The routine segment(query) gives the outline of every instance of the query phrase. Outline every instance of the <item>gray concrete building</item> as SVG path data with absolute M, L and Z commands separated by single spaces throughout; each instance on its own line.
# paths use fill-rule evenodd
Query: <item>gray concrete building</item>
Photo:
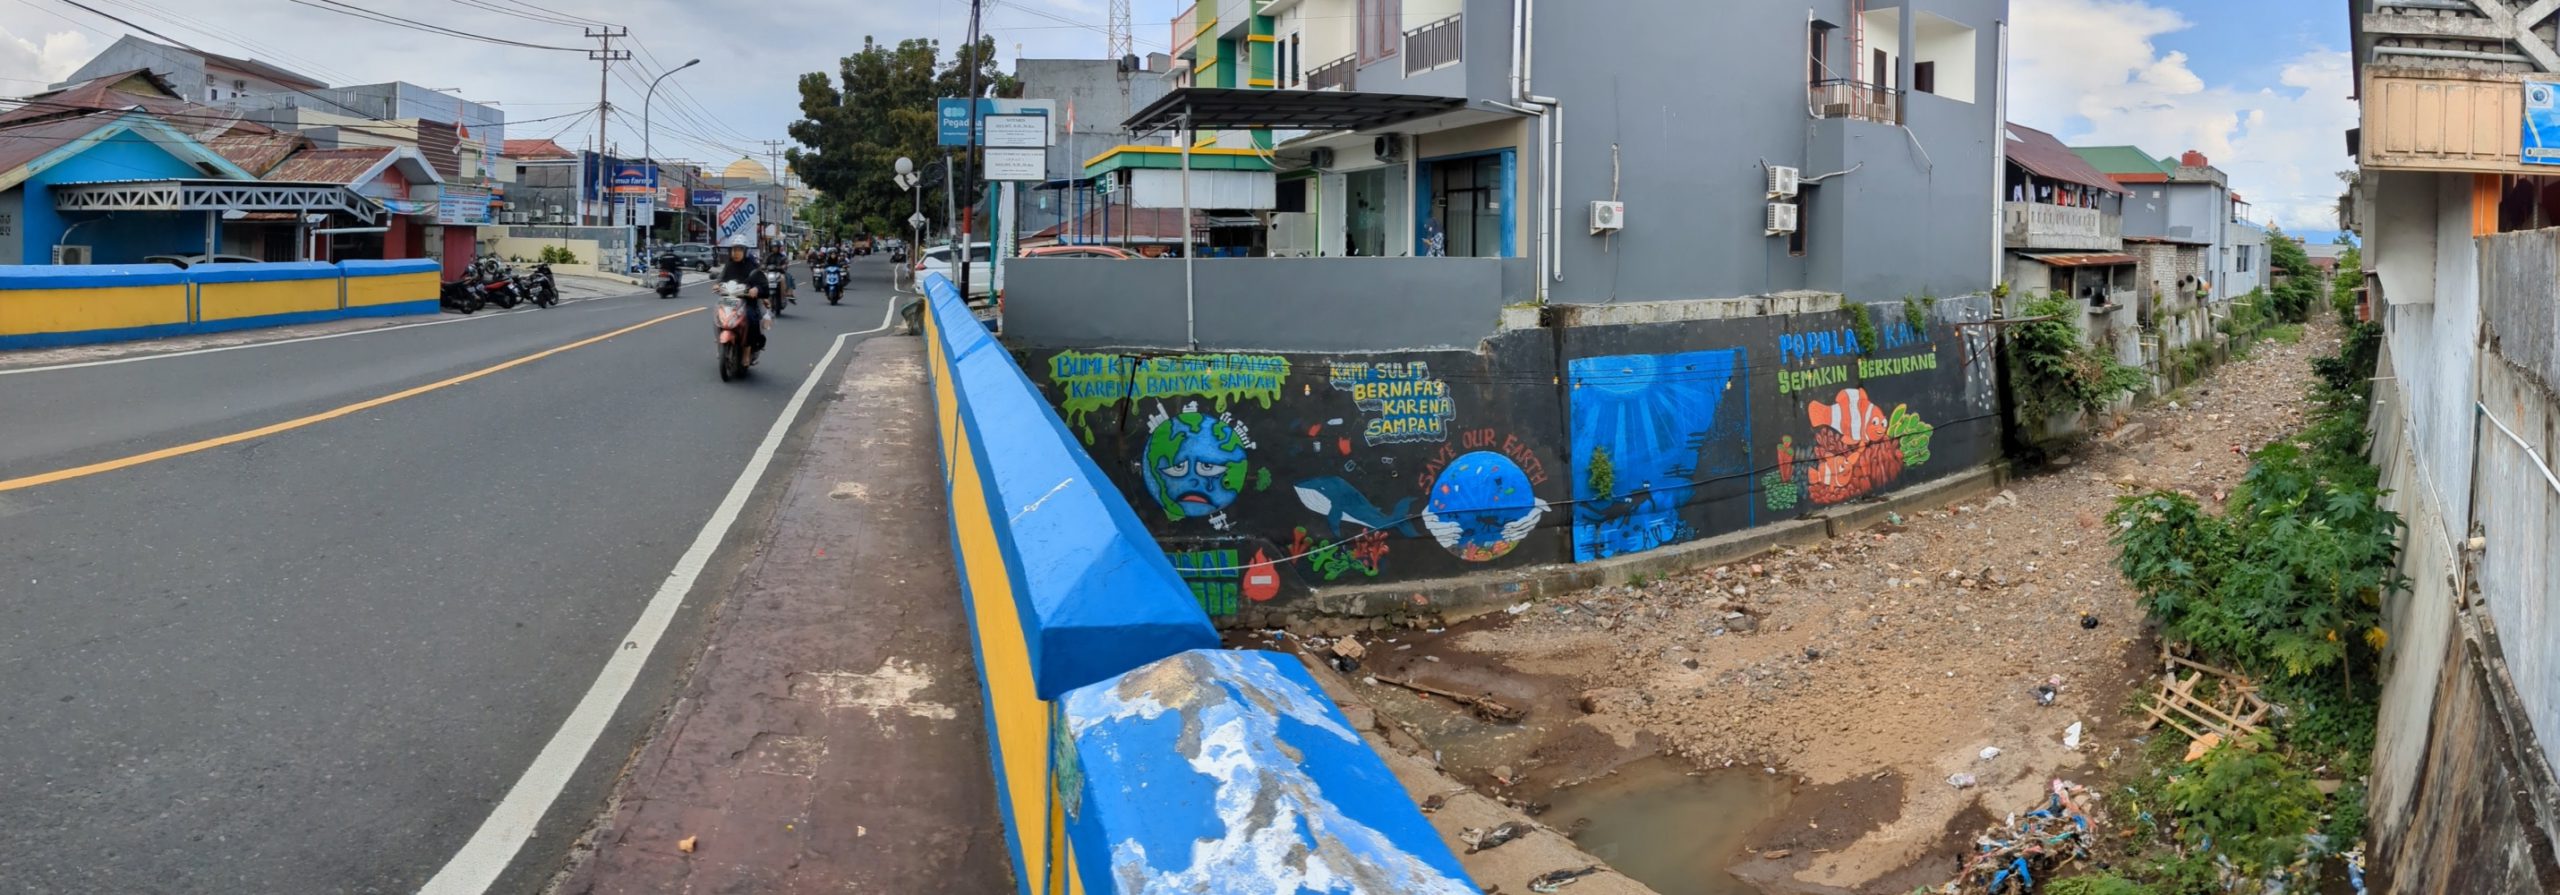
M 1633 11 L 1606 12 L 1525 0 L 1276 0 L 1205 0 L 1177 17 L 1173 30 L 1177 90 L 1139 130 L 1165 129 L 1193 97 L 1228 109 L 1222 121 L 1193 117 L 1193 206 L 1208 211 L 1202 256 L 1474 258 L 1503 269 L 1504 299 L 1575 303 L 1723 298 L 1811 288 L 1865 301 L 1985 292 L 1998 280 L 2005 0 L 1818 0 L 1810 5 L 1641 3 L 1652 26 L 1630 27 Z M 1140 207 L 1168 207 L 1182 180 L 1174 153 L 1126 146 L 1090 158 L 1083 173 L 1124 186 Z M 1377 278 L 1335 279 L 1361 266 L 1325 265 L 1323 274 L 1271 284 L 1277 301 L 1293 291 L 1356 291 Z M 1307 109 L 1327 104 L 1344 114 L 1293 120 L 1255 115 L 1256 100 Z M 1427 291 L 1397 296 L 1423 314 L 1440 298 Z M 1221 225 L 1239 221 L 1260 231 L 1241 234 Z
M 1088 59 L 1018 59 L 1015 74 L 1023 86 L 1023 99 L 1046 99 L 1058 103 L 1063 120 L 1056 126 L 1057 140 L 1048 153 L 1049 182 L 1023 192 L 1015 232 L 1027 236 L 1092 216 L 1104 201 L 1080 174 L 1084 160 L 1115 146 L 1138 142 L 1122 124 L 1134 112 L 1161 98 L 1170 87 L 1171 57 L 1160 53 L 1132 60 Z M 1101 238 L 1100 232 L 1083 233 L 1070 223 L 1062 237 L 1070 242 Z M 1161 138 L 1144 142 L 1162 144 Z
M 317 79 L 268 63 L 170 46 L 128 34 L 119 38 L 60 83 L 50 85 L 56 89 L 116 73 L 146 68 L 171 83 L 186 100 L 217 106 L 244 98 L 323 89 L 328 85 Z

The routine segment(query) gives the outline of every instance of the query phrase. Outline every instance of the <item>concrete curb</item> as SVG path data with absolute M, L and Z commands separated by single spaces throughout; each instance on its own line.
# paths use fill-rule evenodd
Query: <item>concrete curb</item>
M 1533 601 L 1638 578 L 1655 578 L 1738 561 L 1786 547 L 1799 547 L 1852 535 L 1886 521 L 1886 516 L 1955 503 L 2005 487 L 2011 471 L 2002 461 L 1899 492 L 1879 501 L 1835 507 L 1801 518 L 1637 553 L 1577 564 L 1553 564 L 1441 579 L 1316 590 L 1311 596 L 1284 609 L 1247 609 L 1238 622 L 1246 627 L 1264 627 L 1307 616 L 1391 619 L 1426 613 L 1454 621 L 1525 601 Z

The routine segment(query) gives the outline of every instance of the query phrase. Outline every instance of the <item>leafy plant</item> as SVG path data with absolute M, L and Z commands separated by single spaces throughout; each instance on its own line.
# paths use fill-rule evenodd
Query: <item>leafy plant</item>
M 2306 320 L 2317 297 L 2317 272 L 2300 242 L 2278 230 L 2270 232 L 2267 246 L 2274 288 L 2271 296 L 2273 317 L 2288 322 L 2300 322 Z
M 1614 497 L 1615 476 L 1613 460 L 1605 446 L 1594 447 L 1591 457 L 1587 477 L 1591 492 L 1597 499 L 1606 500 Z
M 547 245 L 542 248 L 537 259 L 542 263 L 560 265 L 580 263 L 576 255 L 565 246 L 555 245 Z
M 1861 355 L 1871 355 L 1879 346 L 1879 336 L 1868 305 L 1849 301 L 1844 308 L 1850 319 L 1851 328 L 1856 337 Z
M 2330 300 L 2341 325 L 2352 325 L 2356 323 L 2357 290 L 2362 284 L 2363 277 L 2361 253 L 2360 248 L 2349 247 L 2342 254 L 2336 265 Z
M 2069 877 L 2052 880 L 2043 890 L 2048 895 L 2157 895 L 2158 890 L 2124 878 L 2113 873 L 2103 873 L 2098 875 Z
M 2274 750 L 2271 734 L 2262 731 L 2211 750 L 2168 783 L 2165 793 L 2180 815 L 2179 840 L 2191 848 L 2208 849 L 2230 860 L 2234 877 L 2245 880 L 2261 880 L 2288 867 L 2304 848 L 2303 836 L 2315 829 L 2323 797 L 2306 774 Z
M 2109 353 L 2087 344 L 2075 319 L 2079 310 L 2070 298 L 2049 296 L 2029 303 L 2024 309 L 2025 316 L 2036 319 L 2009 328 L 2007 349 L 2020 406 L 2029 420 L 2038 422 L 2060 413 L 2071 411 L 2098 412 L 2115 400 L 2147 385 L 2149 376 L 2140 369 L 2122 364 Z

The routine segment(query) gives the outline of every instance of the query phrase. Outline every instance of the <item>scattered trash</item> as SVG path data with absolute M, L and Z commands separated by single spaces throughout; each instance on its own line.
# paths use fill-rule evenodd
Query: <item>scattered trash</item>
M 1963 863 L 1956 879 L 1933 891 L 1963 895 L 2036 891 L 2039 884 L 2060 869 L 2092 858 L 2086 845 L 2093 837 L 2094 820 L 2089 812 L 2098 795 L 2081 786 L 2057 779 L 2050 782 L 2050 791 L 2040 808 L 1993 823 L 1974 839 L 1972 855 Z
M 695 852 L 698 840 L 698 836 L 689 836 L 677 842 L 677 848 L 680 853 L 687 854 L 691 854 Z
M 2099 627 L 2101 623 L 2099 617 L 2094 614 L 2083 614 L 2080 619 L 2080 624 L 2083 629 L 2089 630 L 2093 630 Z
M 2081 722 L 2075 721 L 2066 728 L 2063 737 L 2063 743 L 2067 749 L 2077 751 L 2080 747 L 2083 731 L 2083 726 Z
M 1983 761 L 1990 761 L 1995 759 L 2003 751 L 1995 746 L 1987 746 L 1980 751 L 1979 755 L 1979 759 Z
M 2151 727 L 2165 723 L 2195 740 L 2208 732 L 2220 734 L 2223 739 L 2236 738 L 2254 732 L 2274 708 L 2258 696 L 2255 685 L 2235 673 L 2168 654 L 2164 648 L 2163 659 L 2168 668 L 2161 686 L 2144 710 L 2152 718 Z M 2194 694 L 2199 685 L 2208 679 L 2214 680 L 2212 699 L 2199 698 Z M 2179 667 L 2193 669 L 2193 674 L 2181 674 Z
M 1464 787 L 1443 793 L 1436 793 L 1426 797 L 1419 805 L 1421 813 L 1428 814 L 1433 813 L 1446 806 L 1449 797 L 1470 791 Z
M 2050 706 L 2055 702 L 2062 687 L 2062 678 L 2058 675 L 2053 675 L 2033 689 L 2038 706 Z
M 1528 600 L 1510 605 L 1505 610 L 1506 614 L 1518 615 L 1527 611 L 1533 605 Z
M 1967 789 L 1976 785 L 1978 781 L 1974 775 L 1967 773 L 1957 773 L 1950 776 L 1947 781 L 1950 786 L 1959 789 Z
M 2200 737 L 2194 739 L 2189 745 L 2184 758 L 2185 762 L 2194 762 L 2208 754 L 2223 741 L 2223 737 L 2218 733 L 2209 732 Z
M 1366 647 L 1353 637 L 1346 636 L 1334 642 L 1331 647 L 1333 654 L 1343 658 L 1357 660 L 1365 657 Z
M 1803 652 L 1804 656 L 1809 661 L 1819 660 L 1823 654 L 1819 649 L 1812 647 L 1806 647 Z
M 1479 830 L 1475 828 L 1464 828 L 1458 838 L 1468 846 L 1467 853 L 1472 854 L 1491 849 L 1512 841 L 1532 831 L 1533 825 L 1520 821 L 1509 821 L 1487 830 Z
M 1554 893 L 1580 879 L 1598 873 L 1602 868 L 1598 865 L 1591 865 L 1576 869 L 1561 869 L 1548 872 L 1530 880 L 1527 885 L 1531 891 L 1537 893 Z

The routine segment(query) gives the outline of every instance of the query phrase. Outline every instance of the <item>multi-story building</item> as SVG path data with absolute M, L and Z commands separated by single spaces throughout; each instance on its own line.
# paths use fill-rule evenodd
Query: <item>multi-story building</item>
M 1165 207 L 1187 179 L 1211 254 L 1509 259 L 1523 271 L 1503 278 L 1523 299 L 1580 302 L 1723 297 L 1813 288 L 1873 299 L 1986 291 L 1997 277 L 2004 0 L 1824 0 L 1807 9 L 1722 3 L 1710 29 L 1629 27 L 1625 14 L 1595 15 L 1525 0 L 1204 0 L 1176 17 L 1175 70 L 1188 84 L 1132 119 L 1137 130 L 1193 133 L 1185 179 L 1176 150 L 1131 146 L 1093 157 L 1085 174 L 1124 181 L 1140 207 Z M 1262 229 L 1240 235 L 1218 225 L 1239 221 Z
M 2560 823 L 2551 807 L 2560 803 L 2560 627 L 2553 559 L 2560 551 L 2560 482 L 2550 462 L 2560 451 L 2560 336 L 2560 238 L 2553 128 L 2560 89 L 2560 56 L 2548 34 L 2549 5 L 2490 0 L 2453 0 L 2423 4 L 2348 0 L 2361 126 L 2346 136 L 2359 170 L 2344 217 L 2364 236 L 2364 313 L 2382 328 L 2382 356 L 2373 384 L 2373 451 L 2390 504 L 2408 522 L 2400 559 L 2409 586 L 2385 595 L 2384 627 L 2391 634 L 2367 808 L 2376 893 L 2560 892 Z
M 53 90 L 113 74 L 144 68 L 174 86 L 184 100 L 211 105 L 227 104 L 244 98 L 299 93 L 327 88 L 324 82 L 271 64 L 165 45 L 128 34 L 118 39 L 60 83 L 52 85 Z
M 2212 166 L 2205 155 L 2192 149 L 2175 158 L 2155 158 L 2136 146 L 2093 146 L 2074 149 L 2090 164 L 2127 188 L 2123 234 L 2130 239 L 2156 240 L 2201 248 L 2206 267 L 2194 283 L 2179 286 L 2208 301 L 2227 301 L 2265 284 L 2265 230 L 2245 220 L 2247 203 L 2229 188 L 2227 174 Z

